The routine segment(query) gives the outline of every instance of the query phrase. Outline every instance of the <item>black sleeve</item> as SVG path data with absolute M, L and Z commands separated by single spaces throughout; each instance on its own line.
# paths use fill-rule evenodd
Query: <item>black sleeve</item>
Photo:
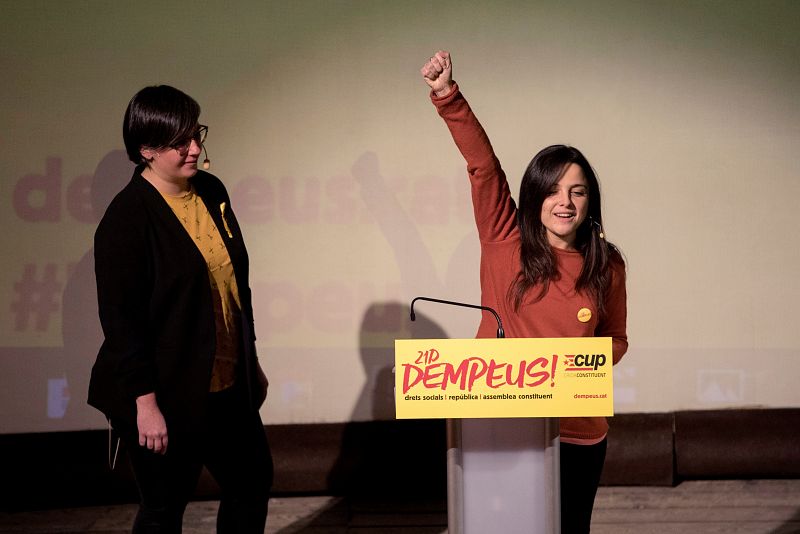
M 155 391 L 155 369 L 152 350 L 148 342 L 148 317 L 149 301 L 152 290 L 149 247 L 147 241 L 146 214 L 143 206 L 139 203 L 117 197 L 109 207 L 95 234 L 94 248 L 99 314 L 105 339 L 98 358 L 105 358 L 104 367 L 111 370 L 112 379 L 125 397 L 133 398 Z

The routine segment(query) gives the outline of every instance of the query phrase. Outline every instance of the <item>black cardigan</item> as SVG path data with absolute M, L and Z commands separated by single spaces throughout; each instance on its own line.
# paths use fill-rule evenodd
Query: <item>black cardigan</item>
M 171 432 L 194 429 L 202 418 L 208 394 L 215 350 L 215 323 L 208 269 L 200 251 L 158 191 L 141 176 L 142 166 L 135 170 L 131 180 L 110 204 L 95 233 L 94 253 L 100 318 L 105 338 L 92 370 L 88 402 L 109 417 L 136 428 L 136 397 L 153 391 Z M 242 312 L 242 347 L 237 380 L 244 380 L 252 409 L 258 409 L 255 339 L 247 252 L 224 185 L 213 175 L 198 171 L 191 181 L 214 221 L 230 255 L 239 292 Z M 220 205 L 225 202 L 224 218 L 233 238 L 226 230 Z

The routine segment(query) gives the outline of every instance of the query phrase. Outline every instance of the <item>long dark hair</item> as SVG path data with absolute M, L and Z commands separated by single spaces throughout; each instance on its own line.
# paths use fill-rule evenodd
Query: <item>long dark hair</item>
M 538 284 L 541 288 L 534 299 L 539 300 L 547 293 L 550 281 L 557 279 L 558 275 L 556 259 L 548 240 L 546 230 L 541 220 L 541 209 L 544 201 L 559 181 L 570 164 L 575 163 L 581 168 L 588 185 L 588 215 L 577 231 L 575 246 L 584 258 L 582 270 L 576 282 L 576 291 L 585 291 L 595 299 L 600 318 L 604 315 L 606 294 L 611 278 L 610 262 L 618 258 L 621 262 L 621 256 L 617 248 L 602 237 L 602 221 L 600 187 L 595 172 L 583 154 L 576 148 L 564 145 L 552 145 L 541 150 L 530 162 L 523 176 L 520 191 L 518 218 L 520 233 L 520 272 L 509 290 L 515 310 L 519 310 L 525 294 Z

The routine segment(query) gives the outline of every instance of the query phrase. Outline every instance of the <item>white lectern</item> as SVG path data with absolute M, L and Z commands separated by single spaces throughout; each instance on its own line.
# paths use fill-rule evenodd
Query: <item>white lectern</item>
M 554 338 L 518 339 L 432 339 L 395 341 L 397 418 L 447 418 L 448 534 L 560 534 L 560 500 L 559 417 L 613 415 L 611 338 Z M 497 338 L 504 338 L 501 320 L 495 311 L 485 307 L 417 296 L 411 304 L 411 319 L 414 320 L 414 301 L 423 300 L 484 310 L 494 314 L 498 324 Z
M 448 442 L 447 461 L 448 485 L 448 534 L 485 534 L 489 533 L 516 534 L 558 534 L 560 529 L 558 418 L 504 418 L 500 419 L 447 419 Z

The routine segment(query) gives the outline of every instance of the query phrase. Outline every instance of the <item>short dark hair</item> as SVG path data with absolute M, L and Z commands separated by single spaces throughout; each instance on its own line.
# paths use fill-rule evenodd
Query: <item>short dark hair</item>
M 126 110 L 123 123 L 123 137 L 129 160 L 137 164 L 145 163 L 140 151 L 144 147 L 158 149 L 163 149 L 191 136 L 195 133 L 200 113 L 200 106 L 194 99 L 176 88 L 165 85 L 157 85 L 143 88 L 132 97 Z

